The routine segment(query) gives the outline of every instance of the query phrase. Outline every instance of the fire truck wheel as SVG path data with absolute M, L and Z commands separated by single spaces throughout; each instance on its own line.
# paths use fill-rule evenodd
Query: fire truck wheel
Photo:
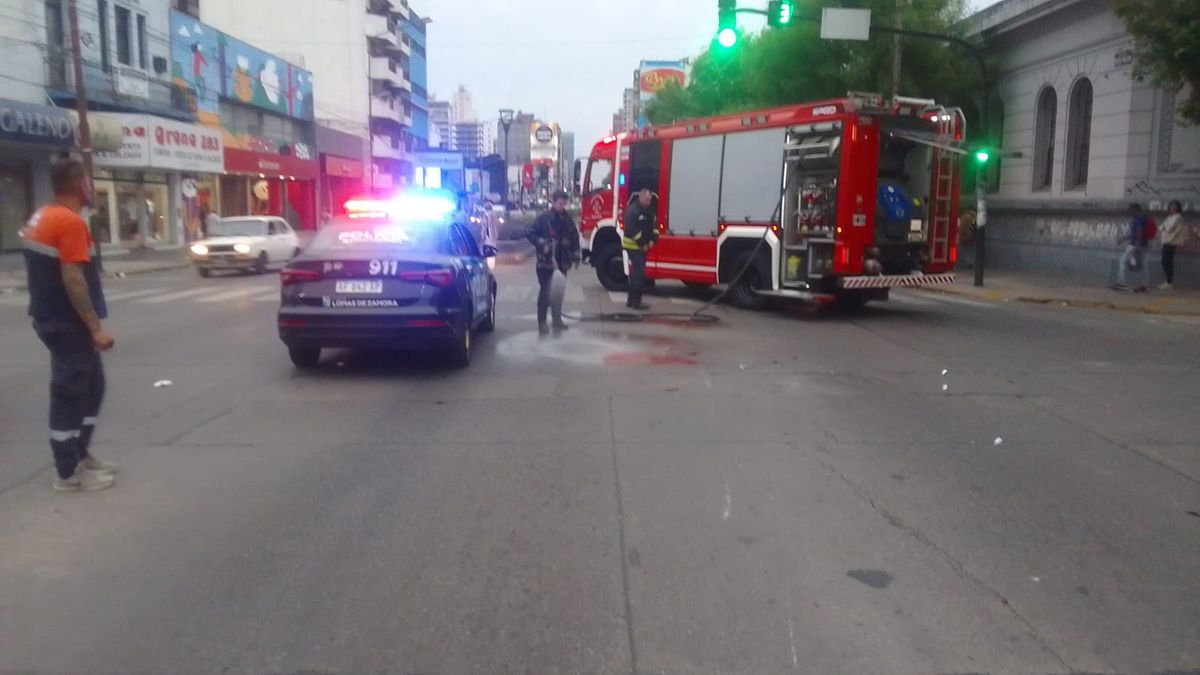
M 605 289 L 611 291 L 626 291 L 628 279 L 624 269 L 624 262 L 620 245 L 615 243 L 607 246 L 591 256 L 595 267 L 598 280 Z
M 755 292 L 755 289 L 766 287 L 766 275 L 754 259 L 754 251 L 745 251 L 734 259 L 730 268 L 731 274 L 736 274 L 746 267 L 745 271 L 737 281 L 729 286 L 727 295 L 733 305 L 741 309 L 754 310 L 761 310 L 767 305 L 768 297 Z

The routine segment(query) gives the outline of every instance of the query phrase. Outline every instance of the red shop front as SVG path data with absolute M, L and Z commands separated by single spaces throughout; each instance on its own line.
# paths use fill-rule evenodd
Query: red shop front
M 341 215 L 344 211 L 344 203 L 352 197 L 360 195 L 364 192 L 363 181 L 363 162 L 326 154 L 322 154 L 322 207 L 328 215 Z
M 297 229 L 316 230 L 318 221 L 316 206 L 317 182 L 320 172 L 320 162 L 288 156 L 225 148 L 224 153 L 226 174 L 221 177 L 221 215 L 225 217 L 243 215 L 272 215 L 284 217 Z

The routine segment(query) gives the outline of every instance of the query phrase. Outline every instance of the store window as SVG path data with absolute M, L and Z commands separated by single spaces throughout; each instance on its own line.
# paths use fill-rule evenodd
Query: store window
M 19 233 L 31 214 L 32 209 L 30 167 L 28 163 L 0 163 L 0 250 L 17 250 L 21 246 Z

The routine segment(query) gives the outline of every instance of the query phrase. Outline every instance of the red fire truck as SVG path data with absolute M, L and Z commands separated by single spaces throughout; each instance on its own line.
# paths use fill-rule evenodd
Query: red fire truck
M 661 239 L 648 254 L 647 279 L 676 280 L 698 287 L 732 283 L 727 297 L 740 308 L 761 308 L 771 296 L 860 305 L 868 300 L 886 299 L 890 288 L 930 286 L 954 283 L 961 146 L 966 128 L 961 110 L 942 107 L 931 100 L 902 98 L 886 101 L 876 94 L 851 94 L 841 99 L 694 120 L 607 137 L 594 146 L 583 172 L 581 230 L 584 252 L 605 289 L 623 290 L 628 264 L 620 243 L 625 208 L 643 187 L 654 192 Z

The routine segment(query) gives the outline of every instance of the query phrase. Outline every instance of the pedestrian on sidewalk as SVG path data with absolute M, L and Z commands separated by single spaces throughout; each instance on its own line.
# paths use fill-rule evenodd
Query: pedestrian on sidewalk
M 566 211 L 570 195 L 561 190 L 554 193 L 551 208 L 539 215 L 529 230 L 527 237 L 536 249 L 536 272 L 539 285 L 539 292 L 537 304 L 539 332 L 545 335 L 551 329 L 546 320 L 548 311 L 552 313 L 554 329 L 565 331 L 567 327 L 562 318 L 562 304 L 565 291 L 565 278 L 570 269 L 579 265 L 581 258 L 579 233 L 573 220 Z M 557 283 L 559 292 L 552 293 L 552 287 L 558 274 L 562 277 Z
M 479 241 L 482 252 L 489 270 L 494 271 L 496 266 L 496 259 L 498 252 L 499 228 L 499 217 L 495 205 L 499 200 L 499 195 L 492 194 L 484 199 Z
M 645 275 L 647 255 L 658 239 L 657 222 L 657 213 L 653 206 L 654 195 L 651 190 L 643 188 L 638 193 L 636 198 L 627 208 L 624 215 L 624 233 L 622 239 L 622 247 L 630 262 L 628 285 L 627 308 L 647 311 L 650 307 L 642 302 L 642 298 L 645 286 Z
M 1117 281 L 1112 288 L 1122 291 L 1128 291 L 1127 277 L 1130 269 L 1138 269 L 1140 284 L 1133 289 L 1134 292 L 1147 292 L 1150 283 L 1149 272 L 1145 258 L 1146 251 L 1150 237 L 1150 220 L 1138 203 L 1130 203 L 1127 210 L 1129 221 L 1127 235 L 1121 239 L 1125 244 L 1125 249 L 1118 264 Z
M 1164 220 L 1162 228 L 1162 257 L 1161 261 L 1165 276 L 1165 281 L 1159 288 L 1163 290 L 1172 290 L 1175 277 L 1175 256 L 1178 248 L 1184 244 L 1187 236 L 1187 232 L 1183 223 L 1181 213 L 1182 206 L 1180 201 L 1174 200 L 1169 203 L 1167 216 Z
M 49 424 L 50 444 L 58 477 L 52 485 L 58 491 L 93 491 L 113 486 L 117 465 L 94 458 L 89 449 L 105 390 L 105 380 L 100 353 L 114 347 L 114 339 L 100 323 L 108 315 L 99 275 L 91 257 L 95 248 L 86 224 L 78 213 L 87 204 L 86 185 L 87 175 L 81 162 L 66 159 L 50 167 L 54 201 L 37 210 L 22 233 L 30 300 L 29 312 L 35 332 L 50 352 L 51 370 Z

